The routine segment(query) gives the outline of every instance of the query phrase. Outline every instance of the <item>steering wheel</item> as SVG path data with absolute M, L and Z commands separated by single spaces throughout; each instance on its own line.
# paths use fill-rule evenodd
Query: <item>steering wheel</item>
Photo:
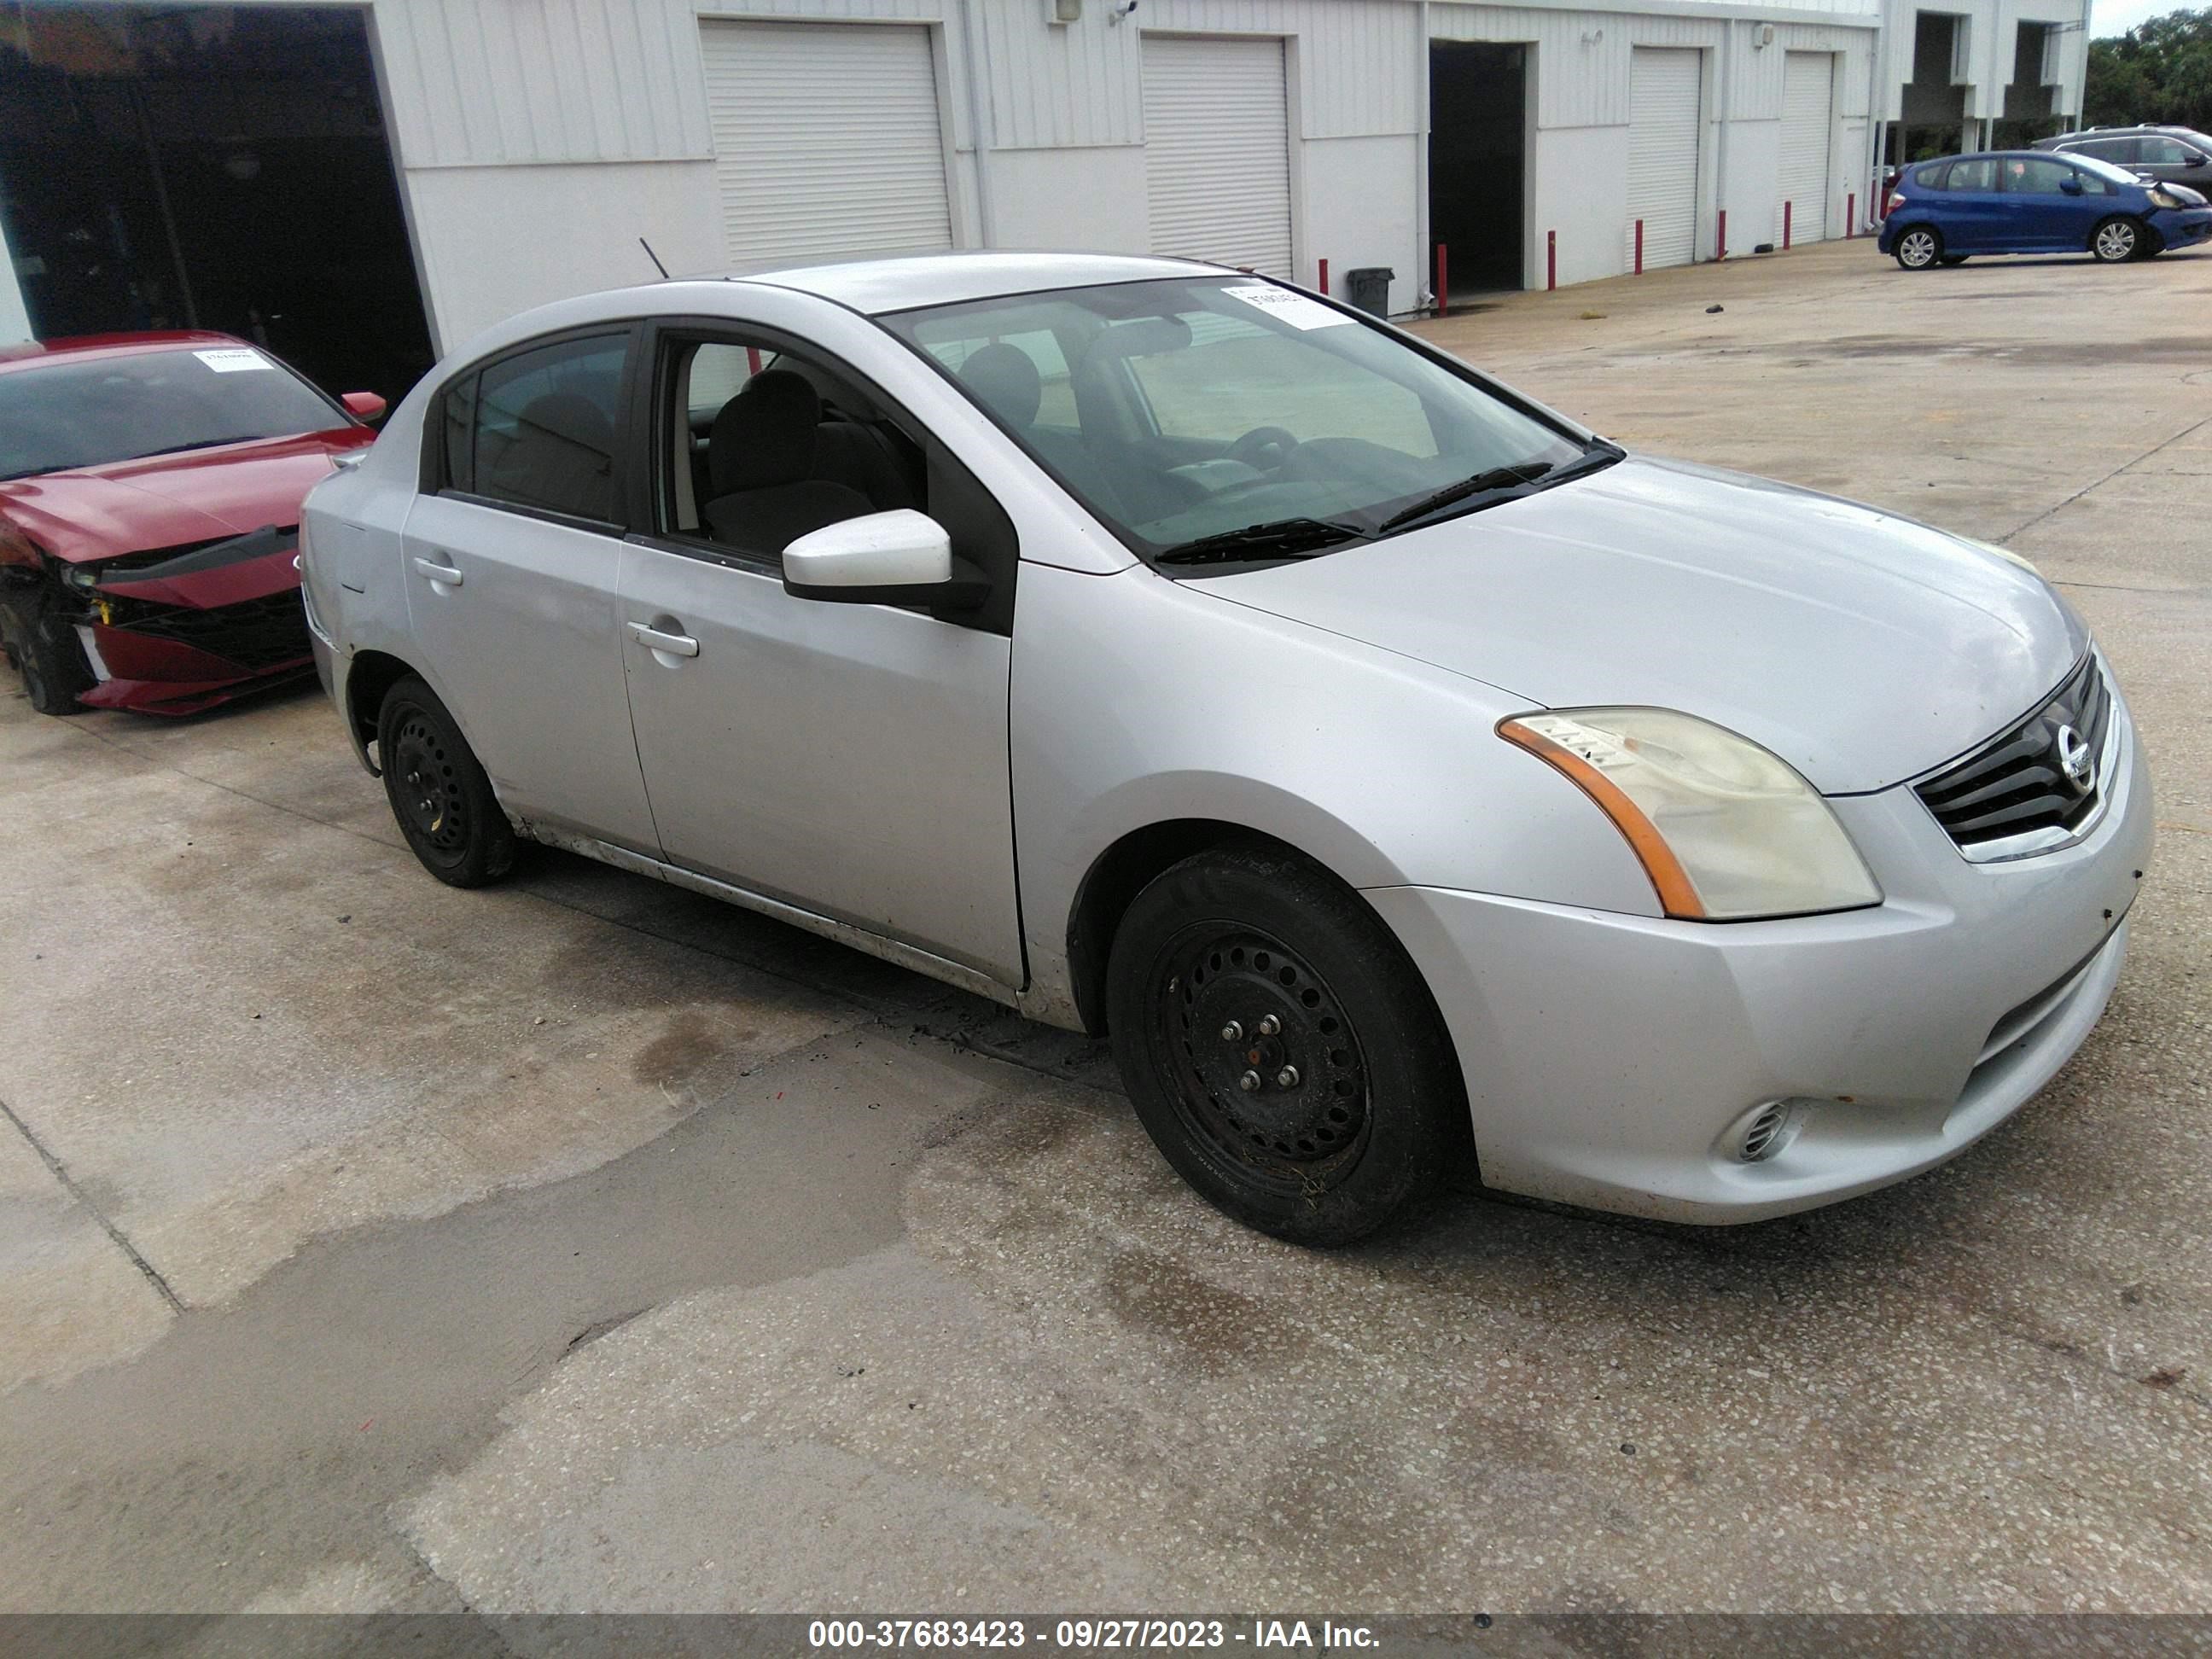
M 1262 426 L 1249 430 L 1236 440 L 1225 452 L 1224 459 L 1237 461 L 1261 471 L 1279 471 L 1301 443 L 1292 433 L 1279 426 Z

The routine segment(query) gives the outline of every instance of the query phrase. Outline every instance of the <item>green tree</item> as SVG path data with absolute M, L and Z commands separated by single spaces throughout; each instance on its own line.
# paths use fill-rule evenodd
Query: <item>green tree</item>
M 2089 42 L 2082 117 L 2088 125 L 2169 124 L 2212 129 L 2212 9 L 2181 9 L 2150 19 L 2123 35 Z

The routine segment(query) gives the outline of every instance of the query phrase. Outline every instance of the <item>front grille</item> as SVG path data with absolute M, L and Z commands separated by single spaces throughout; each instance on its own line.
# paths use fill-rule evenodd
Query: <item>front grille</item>
M 2099 812 L 2109 782 L 2105 775 L 2113 722 L 2113 696 L 2100 663 L 2091 652 L 2045 704 L 1983 746 L 1917 785 L 1918 796 L 1966 855 L 1978 861 L 2021 856 L 2067 844 Z
M 258 672 L 312 654 L 299 589 L 290 588 L 262 598 L 208 610 L 178 608 L 151 610 L 125 618 L 118 609 L 117 622 L 135 632 L 180 642 Z

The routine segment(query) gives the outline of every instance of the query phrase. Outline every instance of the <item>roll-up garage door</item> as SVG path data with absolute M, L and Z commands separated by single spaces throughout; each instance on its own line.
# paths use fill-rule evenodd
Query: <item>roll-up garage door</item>
M 1696 49 L 1639 48 L 1632 49 L 1628 191 L 1630 217 L 1644 221 L 1645 268 L 1686 264 L 1694 258 L 1698 161 L 1701 131 L 1701 52 Z
M 951 238 L 935 71 L 927 27 L 902 25 L 816 25 L 705 20 L 701 27 L 719 187 L 729 258 L 741 266 L 854 254 L 950 247 Z
M 1213 260 L 1285 277 L 1291 274 L 1291 203 L 1284 49 L 1279 40 L 1212 39 L 1146 35 L 1142 46 L 1146 164 L 1152 247 L 1156 253 Z
M 1833 58 L 1830 53 L 1790 52 L 1786 55 L 1781 142 L 1780 199 L 1791 204 L 1790 239 L 1793 245 L 1823 240 L 1826 228 Z

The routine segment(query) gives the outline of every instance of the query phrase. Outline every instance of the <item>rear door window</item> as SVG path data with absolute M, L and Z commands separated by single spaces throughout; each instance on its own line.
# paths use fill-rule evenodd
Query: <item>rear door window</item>
M 2140 140 L 2130 137 L 2094 140 L 2067 147 L 2075 152 L 2118 164 L 2130 164 L 2138 161 Z
M 1952 162 L 1942 188 L 1952 192 L 1987 192 L 1997 190 L 1996 158 L 1981 156 Z
M 465 464 L 453 470 L 453 482 L 470 493 L 496 503 L 606 523 L 618 520 L 617 452 L 623 376 L 629 353 L 629 335 L 624 332 L 568 338 L 517 353 L 485 367 L 465 400 L 447 394 L 448 456 Z

